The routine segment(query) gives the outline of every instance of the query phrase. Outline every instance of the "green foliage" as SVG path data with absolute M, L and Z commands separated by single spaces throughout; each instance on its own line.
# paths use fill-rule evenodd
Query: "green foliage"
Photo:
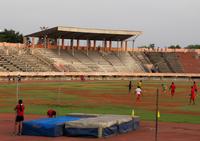
M 5 28 L 3 32 L 0 32 L 0 42 L 4 42 L 15 43 L 23 43 L 23 35 L 18 32 L 15 31 L 11 29 L 10 30 L 6 29 Z
M 197 45 L 189 45 L 185 48 L 190 49 L 200 49 L 200 45 L 196 44 Z
M 178 45 L 172 45 L 167 48 L 175 49 L 179 49 L 182 48 Z

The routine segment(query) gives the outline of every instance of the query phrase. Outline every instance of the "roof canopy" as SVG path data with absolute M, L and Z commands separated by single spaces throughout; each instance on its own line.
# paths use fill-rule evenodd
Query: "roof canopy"
M 116 30 L 98 29 L 81 28 L 71 27 L 65 27 L 60 26 L 56 27 L 48 29 L 34 33 L 25 36 L 28 37 L 42 37 L 46 36 L 49 38 L 58 38 L 71 39 L 90 40 L 113 40 L 111 41 L 125 40 L 133 36 L 138 36 L 142 34 L 142 32 L 140 31 L 136 31 L 120 30 Z

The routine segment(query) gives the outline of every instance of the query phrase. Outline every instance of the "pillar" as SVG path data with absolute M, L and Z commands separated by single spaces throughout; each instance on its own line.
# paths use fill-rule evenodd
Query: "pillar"
M 88 49 L 90 45 L 90 41 L 91 40 L 87 39 L 87 48 L 86 46 L 87 51 L 86 53 L 88 57 L 88 54 L 89 56 Z
M 79 50 L 80 45 L 80 41 L 81 40 L 77 39 L 77 48 L 76 46 L 77 50 Z
M 125 51 L 127 51 L 128 45 L 128 41 L 125 41 Z
M 35 46 L 35 37 L 32 37 L 32 48 L 36 47 Z
M 119 57 L 119 41 L 117 41 L 117 54 Z
M 103 43 L 104 49 L 104 51 L 106 51 L 107 43 L 108 42 L 104 39 Z
M 47 42 L 46 45 L 47 43 L 47 48 L 51 48 L 49 41 L 51 39 L 47 38 Z
M 121 41 L 121 52 L 123 49 L 123 41 Z
M 109 51 L 111 51 L 112 45 L 112 40 L 110 40 L 109 43 Z
M 64 38 L 62 38 L 62 49 L 66 48 L 65 47 L 64 42 Z
M 55 38 L 55 46 L 57 49 L 58 45 L 58 40 L 59 39 Z
M 96 40 L 94 40 L 94 50 L 96 50 Z
M 72 51 L 72 55 L 74 56 L 74 50 L 73 39 L 71 39 L 70 42 L 70 47 Z

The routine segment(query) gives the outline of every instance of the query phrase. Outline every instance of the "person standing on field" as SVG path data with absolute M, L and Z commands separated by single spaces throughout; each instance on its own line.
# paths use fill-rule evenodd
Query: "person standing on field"
M 195 90 L 194 86 L 191 86 L 191 91 L 189 104 L 191 104 L 193 101 L 193 106 L 195 103 L 195 99 L 196 97 Z
M 171 90 L 171 96 L 173 97 L 175 93 L 176 86 L 175 85 L 173 81 L 172 84 L 171 84 L 169 89 Z
M 197 91 L 197 85 L 195 81 L 194 80 L 193 85 L 194 89 L 197 94 L 198 89 Z
M 47 112 L 47 116 L 50 118 L 56 117 L 56 111 L 52 109 L 49 109 Z
M 142 80 L 140 80 L 137 85 L 137 88 L 138 86 L 141 90 L 142 88 Z
M 128 90 L 130 95 L 133 85 L 132 87 L 132 83 L 133 82 L 129 81 Z
M 141 96 L 142 92 L 141 88 L 138 86 L 135 90 L 136 98 L 136 102 L 139 101 L 140 101 Z
M 24 111 L 25 107 L 22 100 L 20 100 L 22 99 L 18 100 L 18 104 L 16 105 L 14 109 L 16 112 L 15 126 L 14 130 L 14 134 L 17 135 L 21 135 L 22 131 L 22 123 L 24 120 Z M 18 132 L 17 130 L 18 127 Z

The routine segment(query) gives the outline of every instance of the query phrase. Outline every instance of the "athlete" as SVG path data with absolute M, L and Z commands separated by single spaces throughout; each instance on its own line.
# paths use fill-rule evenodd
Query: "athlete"
M 142 92 L 141 88 L 138 86 L 135 90 L 136 98 L 136 102 L 139 101 L 140 101 L 140 99 Z
M 171 84 L 169 89 L 171 90 L 171 96 L 173 97 L 175 93 L 176 86 L 175 85 L 173 81 L 172 84 Z
M 22 123 L 24 120 L 24 111 L 25 107 L 22 100 L 20 99 L 18 102 L 18 103 L 14 109 L 16 112 L 15 126 L 14 130 L 14 134 L 17 135 L 21 135 L 22 131 Z M 17 126 L 18 128 L 18 133 L 17 130 Z
M 47 112 L 47 116 L 50 118 L 56 117 L 56 111 L 52 109 L 49 109 Z
M 191 91 L 189 104 L 191 104 L 193 101 L 193 106 L 195 103 L 195 99 L 196 97 L 195 90 L 194 86 L 191 86 Z

